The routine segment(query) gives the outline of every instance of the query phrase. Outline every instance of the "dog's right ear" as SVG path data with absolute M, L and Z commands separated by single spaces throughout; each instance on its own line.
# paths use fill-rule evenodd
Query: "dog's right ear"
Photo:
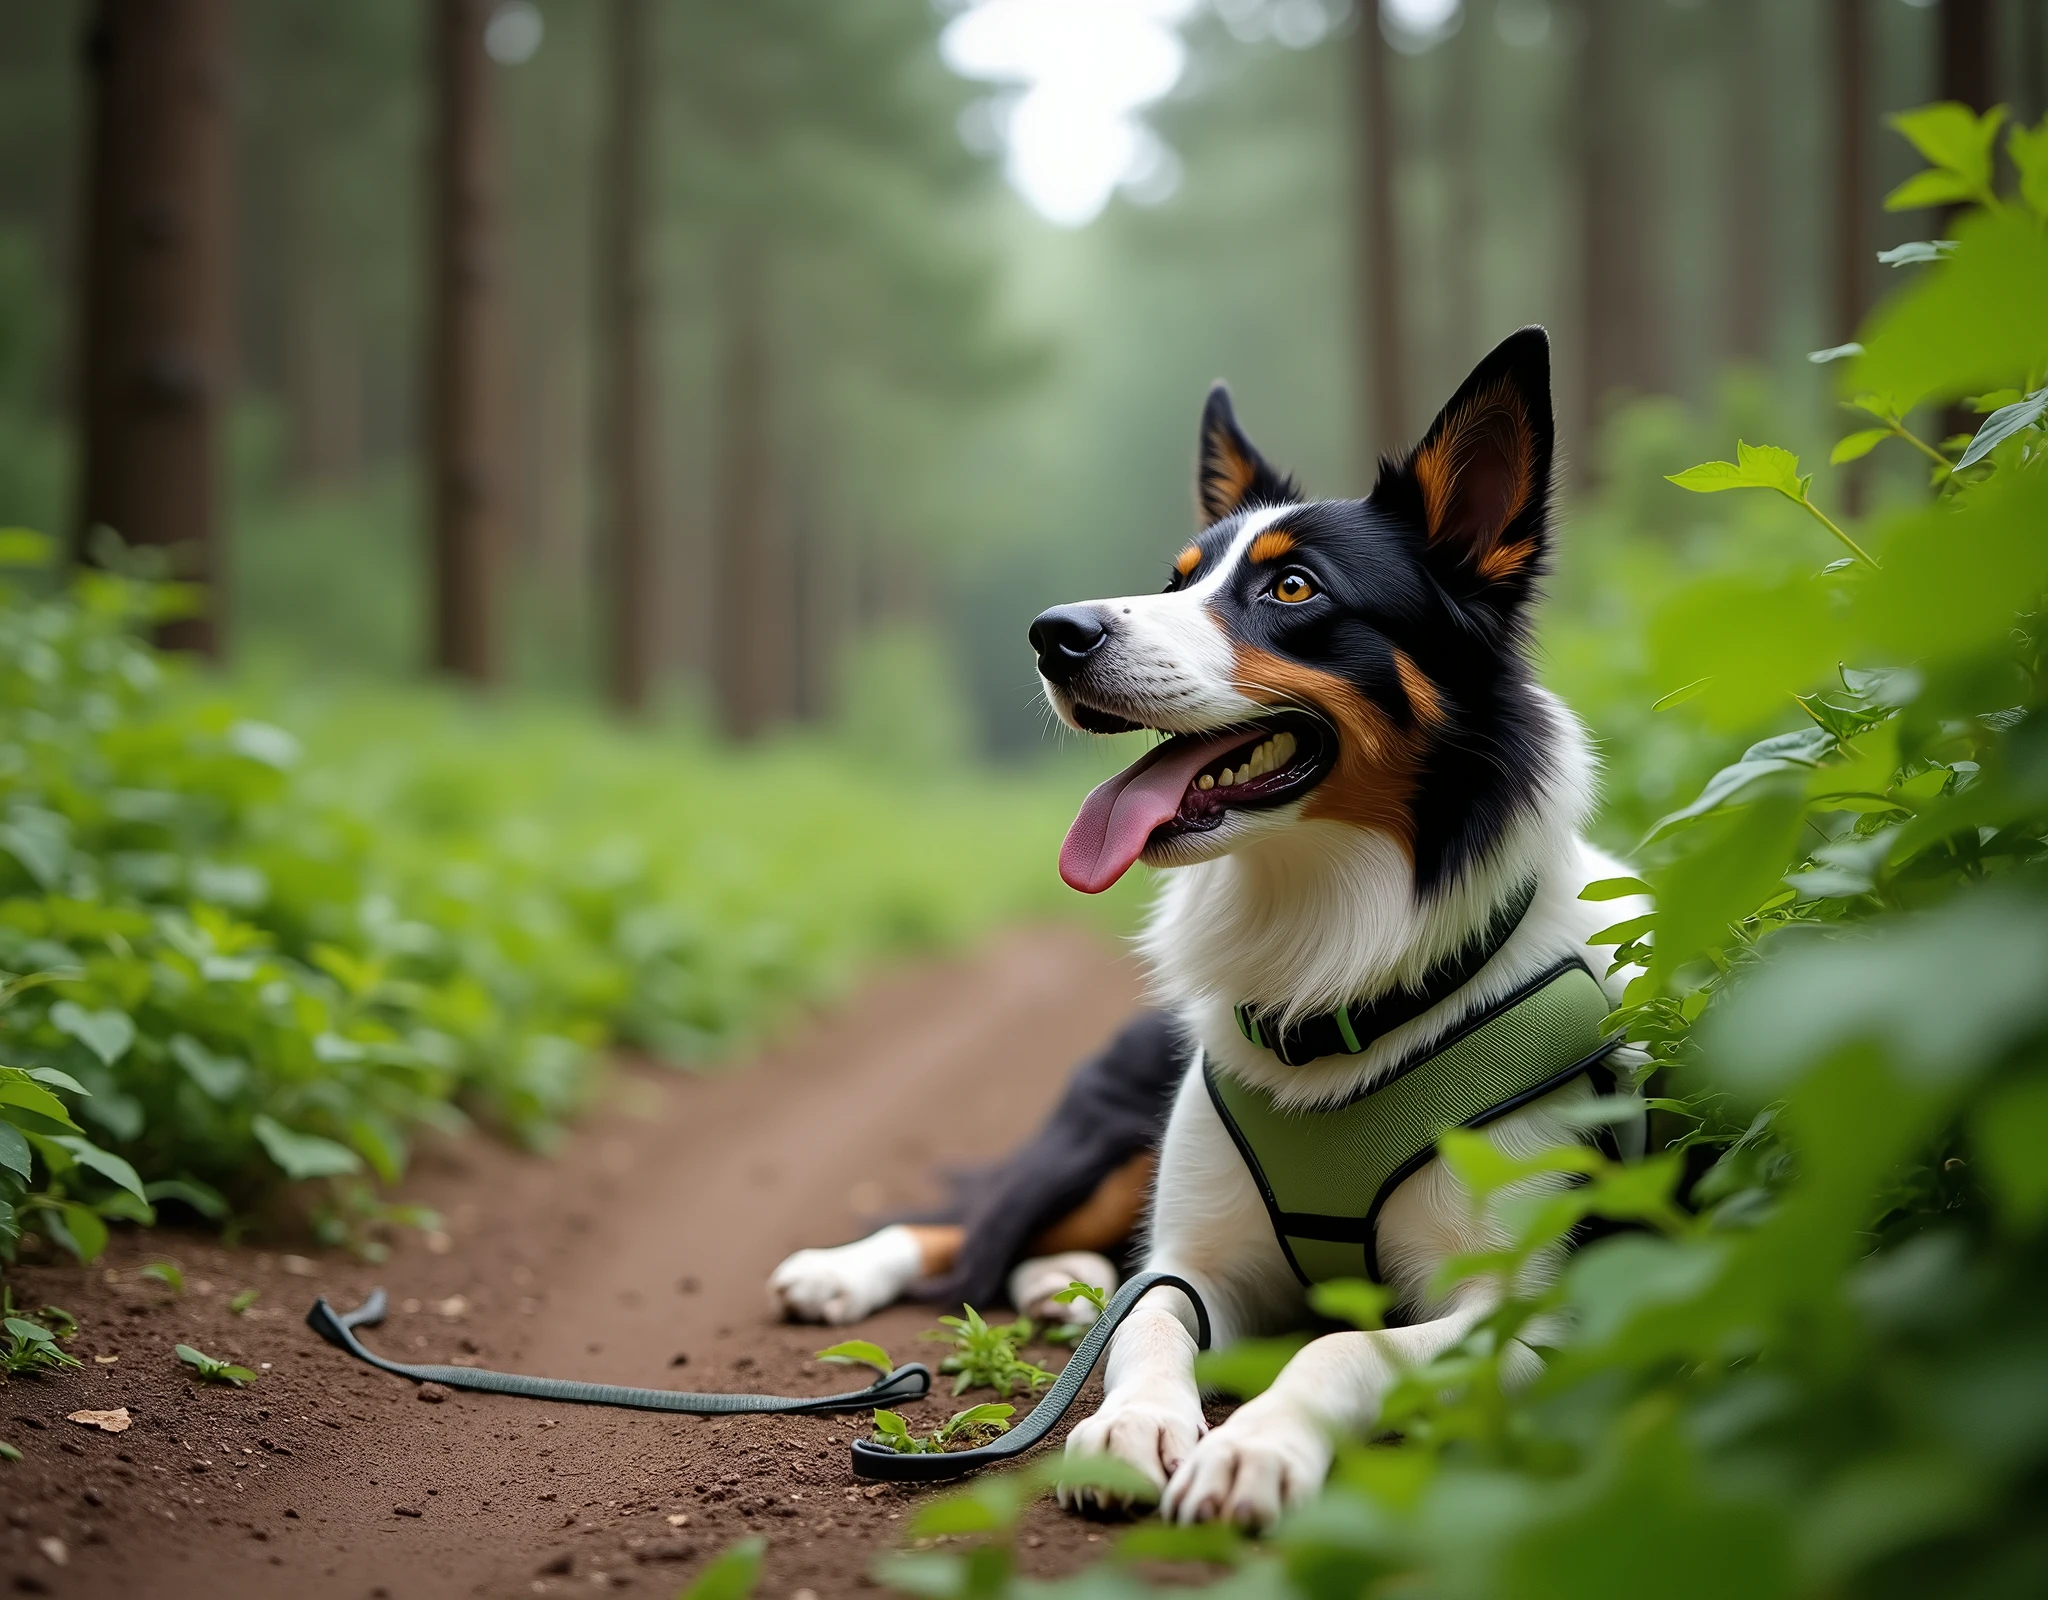
M 1254 505 L 1284 505 L 1298 500 L 1301 494 L 1291 478 L 1269 465 L 1238 427 L 1227 386 L 1218 380 L 1208 392 L 1201 419 L 1196 486 L 1197 527 L 1198 531 Z

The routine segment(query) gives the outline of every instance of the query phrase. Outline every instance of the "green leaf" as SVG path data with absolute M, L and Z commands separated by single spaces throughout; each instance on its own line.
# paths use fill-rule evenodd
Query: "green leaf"
M 99 1173 L 141 1201 L 146 1201 L 147 1197 L 143 1183 L 133 1166 L 123 1158 L 102 1149 L 83 1136 L 73 1135 L 57 1135 L 53 1141 L 70 1152 L 79 1165 Z
M 252 1131 L 272 1161 L 290 1178 L 296 1181 L 320 1177 L 352 1174 L 362 1171 L 363 1162 L 355 1152 L 331 1139 L 295 1131 L 282 1125 L 266 1114 L 260 1112 L 251 1120 Z
M 35 1322 L 22 1318 L 10 1316 L 4 1319 L 5 1330 L 18 1340 L 38 1344 L 55 1344 L 55 1335 L 48 1329 Z
M 210 1356 L 190 1345 L 180 1343 L 174 1346 L 178 1360 L 194 1369 L 195 1374 L 203 1380 L 226 1383 L 239 1388 L 255 1381 L 258 1374 L 247 1368 L 235 1365 L 223 1359 Z
M 89 1010 L 71 1001 L 60 1001 L 50 1008 L 49 1019 L 59 1030 L 79 1040 L 107 1066 L 112 1067 L 126 1054 L 137 1036 L 134 1022 L 124 1011 L 112 1008 Z
M 1839 440 L 1830 453 L 1830 464 L 1840 465 L 1849 463 L 1867 456 L 1876 446 L 1894 435 L 1889 428 L 1862 429 Z
M 1308 1303 L 1319 1314 L 1330 1319 L 1349 1323 L 1360 1330 L 1370 1331 L 1384 1327 L 1384 1314 L 1395 1298 L 1392 1292 L 1383 1286 L 1360 1279 L 1340 1279 L 1319 1283 L 1308 1291 Z
M 2017 402 L 2002 407 L 1990 414 L 1956 464 L 1958 471 L 1975 465 L 2006 439 L 2026 429 L 2039 425 L 2048 413 L 2048 388 L 2043 388 Z
M 253 1288 L 238 1291 L 229 1301 L 229 1309 L 233 1315 L 241 1315 L 257 1303 L 260 1297 L 261 1291 Z
M 1071 1489 L 1089 1488 L 1139 1504 L 1152 1504 L 1159 1498 L 1159 1488 L 1132 1463 L 1104 1454 L 1071 1454 L 1040 1464 L 1034 1471 L 1034 1482 Z
M 1689 839 L 1687 853 L 1657 875 L 1658 917 L 1650 973 L 1664 987 L 1685 963 L 1730 941 L 1730 925 L 1751 914 L 1784 874 L 1807 807 L 1802 786 L 1774 778 L 1750 793 L 1745 805 L 1728 816 L 1704 823 Z
M 0 1460 L 12 1462 L 18 1462 L 24 1459 L 23 1453 L 16 1447 L 0 1440 Z
M 1590 947 L 1617 946 L 1632 942 L 1655 928 L 1657 920 L 1655 912 L 1639 915 L 1611 925 L 1588 936 L 1586 942 Z
M 1936 171 L 1919 175 L 1886 198 L 1887 209 L 1898 210 L 1923 205 L 1991 197 L 1993 157 L 1997 134 L 2006 114 L 2002 105 L 1980 113 L 1957 102 L 1940 102 L 1887 116 L 1886 123 L 1904 136 Z M 1899 198 L 1919 179 L 1929 179 L 1939 174 L 1951 180 L 1952 190 L 1929 199 L 1903 200 Z
M 1683 826 L 1730 806 L 1747 802 L 1770 780 L 1802 768 L 1808 764 L 1781 757 L 1745 759 L 1722 769 L 1712 777 L 1693 801 L 1658 820 L 1646 837 L 1646 844 L 1661 839 Z
M 44 1211 L 40 1223 L 60 1246 L 82 1263 L 91 1263 L 102 1254 L 109 1240 L 109 1232 L 101 1218 L 90 1208 L 75 1202 L 66 1201 L 54 1211 Z
M 89 1098 L 89 1091 L 72 1076 L 58 1069 L 49 1067 L 32 1067 L 25 1070 L 31 1079 L 44 1085 Z
M 1673 708 L 1695 698 L 1707 689 L 1713 682 L 1711 675 L 1696 679 L 1660 697 L 1651 704 L 1652 713 L 1659 713 Z
M 1884 197 L 1884 209 L 1893 212 L 1945 206 L 1969 201 L 1977 197 L 1977 190 L 1964 178 L 1954 173 L 1931 169 L 1917 173 L 1900 184 Z
M 1191 1525 L 1168 1524 L 1154 1520 L 1130 1529 L 1118 1542 L 1112 1557 L 1119 1562 L 1185 1562 L 1236 1567 L 1251 1554 L 1245 1535 L 1227 1522 L 1210 1522 Z
M 865 1364 L 886 1375 L 895 1369 L 895 1364 L 885 1350 L 877 1344 L 862 1340 L 851 1340 L 835 1344 L 814 1353 L 816 1359 L 839 1364 Z
M 1943 239 L 1908 242 L 1877 253 L 1876 259 L 1882 264 L 1893 267 L 1934 262 L 1953 255 L 1956 241 Z M 1860 344 L 1853 353 L 1863 353 Z
M 1640 878 L 1632 876 L 1623 876 L 1596 880 L 1587 884 L 1578 894 L 1577 899 L 1590 902 L 1602 902 L 1631 896 L 1651 893 L 1650 886 Z
M 1269 1388 L 1290 1359 L 1309 1341 L 1304 1333 L 1276 1337 L 1240 1339 L 1223 1348 L 1197 1354 L 1195 1376 L 1203 1391 L 1224 1393 L 1249 1400 Z
M 1818 365 L 1827 364 L 1861 354 L 1864 347 L 1859 343 L 1852 341 L 1843 344 L 1809 352 L 1807 358 L 1810 363 Z
M 1798 474 L 1799 460 L 1794 454 L 1776 446 L 1751 446 L 1738 439 L 1737 462 L 1709 461 L 1668 477 L 1671 483 L 1693 492 L 1706 493 L 1739 488 L 1760 488 L 1774 490 L 1796 500 L 1804 499 L 1805 483 Z
M 163 1179 L 145 1185 L 145 1197 L 152 1202 L 171 1200 L 181 1202 L 211 1220 L 220 1220 L 228 1216 L 230 1208 L 225 1198 L 209 1186 L 192 1179 Z
M 185 1287 L 184 1277 L 181 1269 L 174 1263 L 167 1261 L 155 1261 L 147 1264 L 138 1270 L 138 1277 L 151 1279 L 163 1285 L 176 1297 L 182 1297 Z
M 32 1152 L 25 1136 L 7 1120 L 0 1118 L 0 1167 L 13 1171 L 25 1182 L 32 1176 Z

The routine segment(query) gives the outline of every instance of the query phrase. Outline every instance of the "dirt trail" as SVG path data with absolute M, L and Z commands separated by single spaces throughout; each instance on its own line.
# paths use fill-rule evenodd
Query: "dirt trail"
M 752 1530 L 770 1540 L 762 1597 L 858 1593 L 873 1555 L 895 1544 L 916 1492 L 861 1484 L 846 1466 L 853 1417 L 695 1419 L 458 1394 L 438 1405 L 322 1343 L 299 1320 L 316 1292 L 348 1305 L 381 1282 L 401 1309 L 368 1342 L 389 1354 L 661 1387 L 804 1393 L 848 1387 L 847 1372 L 809 1361 L 820 1332 L 770 1322 L 761 1291 L 766 1272 L 789 1248 L 854 1236 L 873 1215 L 932 1197 L 936 1170 L 996 1156 L 1049 1107 L 1070 1065 L 1135 1004 L 1135 972 L 1104 941 L 1071 930 L 1033 929 L 1003 937 L 969 958 L 880 980 L 743 1069 L 711 1078 L 628 1070 L 555 1160 L 542 1162 L 474 1137 L 424 1154 L 406 1191 L 447 1218 L 444 1238 L 411 1236 L 378 1268 L 158 1234 L 122 1238 L 92 1275 L 46 1267 L 17 1275 L 28 1300 L 60 1302 L 81 1316 L 82 1372 L 0 1388 L 0 1434 L 29 1458 L 0 1468 L 0 1574 L 20 1592 L 78 1596 L 418 1597 L 586 1592 L 610 1586 L 669 1596 L 715 1552 Z M 1100 1533 L 1040 1506 L 1023 1539 L 1027 1568 L 1051 1573 L 1076 1566 Z M 177 1367 L 170 1346 L 179 1340 L 268 1369 L 249 1391 L 201 1388 Z M 931 1312 L 897 1307 L 859 1329 L 906 1359 Z M 65 1421 L 67 1412 L 127 1405 L 136 1425 L 114 1436 Z M 178 1300 L 134 1269 L 159 1254 L 181 1261 L 188 1289 Z M 263 1297 L 239 1318 L 226 1302 L 244 1287 Z M 944 1395 L 911 1411 L 937 1421 L 953 1409 Z

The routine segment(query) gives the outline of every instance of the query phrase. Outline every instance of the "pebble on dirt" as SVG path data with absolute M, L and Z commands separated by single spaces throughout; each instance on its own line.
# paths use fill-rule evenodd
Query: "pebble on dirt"
M 450 1388 L 437 1382 L 428 1381 L 420 1384 L 416 1393 L 419 1401 L 437 1404 L 446 1401 L 453 1392 Z

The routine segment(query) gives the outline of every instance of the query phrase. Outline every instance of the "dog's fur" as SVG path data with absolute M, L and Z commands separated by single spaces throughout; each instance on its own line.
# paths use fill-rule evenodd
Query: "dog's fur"
M 1533 680 L 1526 657 L 1527 614 L 1548 555 L 1553 441 L 1546 335 L 1525 328 L 1485 357 L 1408 456 L 1384 463 L 1368 499 L 1308 502 L 1244 438 L 1220 384 L 1204 408 L 1197 496 L 1203 526 L 1163 593 L 1058 608 L 1033 629 L 1048 699 L 1064 721 L 1091 733 L 1142 727 L 1194 737 L 1243 728 L 1247 747 L 1272 727 L 1301 727 L 1304 754 L 1240 790 L 1188 791 L 1177 817 L 1152 831 L 1141 860 L 1170 869 L 1140 943 L 1159 996 L 1217 1068 L 1304 1108 L 1337 1102 L 1585 942 L 1600 925 L 1645 909 L 1639 902 L 1580 903 L 1584 884 L 1625 871 L 1579 839 L 1595 790 L 1594 758 L 1576 718 Z M 1071 1433 L 1069 1451 L 1116 1454 L 1160 1484 L 1167 1516 L 1263 1525 L 1321 1485 L 1335 1434 L 1369 1429 L 1398 1370 L 1451 1349 L 1499 1301 L 1500 1285 L 1480 1278 L 1433 1296 L 1432 1278 L 1448 1257 L 1504 1246 L 1501 1224 L 1476 1212 L 1441 1162 L 1428 1163 L 1398 1187 L 1378 1218 L 1378 1255 L 1407 1323 L 1385 1332 L 1328 1334 L 1302 1349 L 1269 1390 L 1208 1431 L 1194 1379 L 1193 1311 L 1179 1291 L 1154 1290 L 1114 1338 L 1101 1409 Z M 1145 1265 L 1181 1275 L 1201 1291 L 1217 1342 L 1302 1323 L 1307 1309 L 1251 1176 L 1193 1072 L 1184 1077 L 1160 1149 Z M 1231 1008 L 1248 1001 L 1277 1019 L 1310 1015 L 1411 982 L 1470 942 L 1533 875 L 1537 896 L 1512 937 L 1464 989 L 1360 1053 L 1292 1068 L 1239 1033 Z M 1585 1135 L 1559 1111 L 1593 1092 L 1581 1079 L 1486 1129 L 1498 1146 L 1518 1154 Z M 1605 980 L 1617 1001 L 1627 972 Z

